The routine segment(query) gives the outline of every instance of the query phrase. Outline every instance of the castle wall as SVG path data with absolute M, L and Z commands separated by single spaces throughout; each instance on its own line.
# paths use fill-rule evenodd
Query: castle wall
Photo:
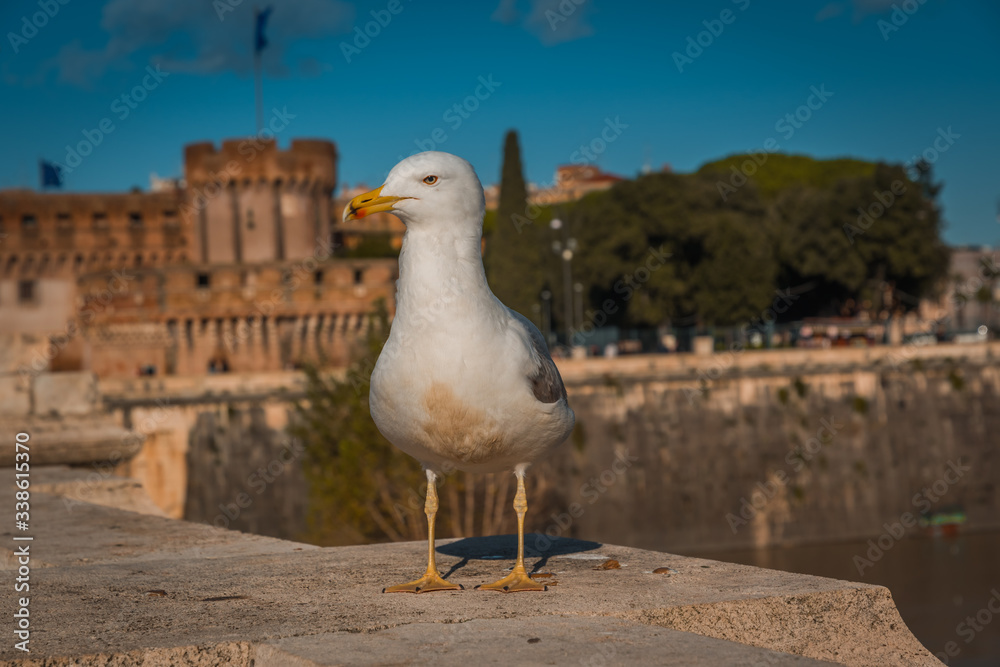
M 209 263 L 256 262 L 304 259 L 312 255 L 318 243 L 328 241 L 330 230 L 329 203 L 336 185 L 336 148 L 332 142 L 320 140 L 293 140 L 288 150 L 280 150 L 274 140 L 225 140 L 218 149 L 211 143 L 189 144 L 185 150 L 185 174 L 190 197 L 200 215 L 195 217 L 200 258 Z
M 258 182 L 238 192 L 238 206 L 242 219 L 241 232 L 243 236 L 243 262 L 254 263 L 283 259 L 283 239 L 278 238 L 279 229 L 277 211 L 275 204 L 275 185 Z
M 296 262 L 137 270 L 128 272 L 129 288 L 101 309 L 102 274 L 87 275 L 81 283 L 85 308 L 99 311 L 92 326 L 84 328 L 81 334 L 88 348 L 88 367 L 102 377 L 134 376 L 140 367 L 152 365 L 158 374 L 195 375 L 207 373 L 214 359 L 217 371 L 248 372 L 285 369 L 309 362 L 344 363 L 354 342 L 365 335 L 368 316 L 376 299 L 384 299 L 391 314 L 397 268 L 395 260 L 311 260 Z M 207 278 L 208 286 L 198 286 L 201 277 Z
M 224 188 L 219 195 L 207 200 L 204 212 L 199 219 L 199 224 L 204 225 L 206 230 L 202 236 L 207 240 L 207 251 L 200 254 L 206 263 L 214 264 L 225 263 L 232 263 L 237 261 L 237 248 L 233 218 L 233 200 L 234 194 L 230 188 Z
M 76 291 L 74 281 L 68 277 L 49 276 L 32 279 L 35 298 L 28 302 L 22 302 L 19 294 L 21 279 L 17 276 L 0 278 L 0 306 L 3 312 L 3 330 L 7 333 L 56 333 L 65 327 L 67 321 L 76 310 Z

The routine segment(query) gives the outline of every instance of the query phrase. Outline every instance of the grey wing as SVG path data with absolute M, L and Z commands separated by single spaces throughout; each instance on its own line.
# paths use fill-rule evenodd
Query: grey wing
M 516 322 L 525 329 L 529 340 L 539 361 L 538 366 L 527 376 L 534 395 L 540 402 L 549 404 L 557 402 L 561 399 L 567 399 L 567 394 L 561 377 L 548 351 L 547 345 L 541 333 L 533 323 L 521 314 L 508 308 L 508 310 Z

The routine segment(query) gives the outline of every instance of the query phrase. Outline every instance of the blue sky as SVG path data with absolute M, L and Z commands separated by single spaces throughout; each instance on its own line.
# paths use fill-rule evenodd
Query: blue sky
M 941 129 L 958 136 L 934 160 L 947 222 L 948 243 L 1000 243 L 997 215 L 1000 198 L 1000 6 L 990 1 L 901 0 L 713 0 L 689 3 L 592 0 L 491 0 L 487 2 L 288 0 L 274 5 L 263 60 L 265 117 L 277 108 L 291 116 L 278 141 L 284 146 L 293 137 L 327 137 L 339 144 L 341 182 L 377 185 L 398 159 L 424 147 L 456 153 L 472 161 L 485 184 L 498 180 L 504 131 L 518 129 L 528 179 L 550 183 L 555 166 L 580 158 L 579 148 L 599 138 L 610 122 L 617 125 L 594 162 L 605 170 L 631 177 L 647 162 L 685 172 L 733 152 L 759 149 L 773 137 L 784 151 L 822 157 L 848 156 L 902 162 L 933 147 Z M 149 184 L 149 174 L 180 176 L 183 143 L 248 135 L 254 131 L 252 61 L 253 3 L 249 0 L 63 0 L 6 1 L 0 9 L 0 121 L 5 130 L 0 187 L 37 187 L 37 159 L 67 161 L 67 146 L 99 137 L 100 142 L 65 179 L 73 191 L 119 191 Z M 778 122 L 810 101 L 813 106 L 795 128 Z M 53 14 L 37 32 L 25 27 L 43 6 Z M 366 43 L 356 35 L 379 17 L 385 25 Z M 812 87 L 832 93 L 823 101 L 810 96 Z M 135 101 L 130 92 L 145 81 L 147 86 Z M 146 67 L 166 73 L 153 79 Z

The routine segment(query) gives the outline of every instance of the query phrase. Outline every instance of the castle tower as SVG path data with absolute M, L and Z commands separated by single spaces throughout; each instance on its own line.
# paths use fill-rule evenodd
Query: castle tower
M 331 141 L 294 139 L 287 151 L 278 150 L 276 141 L 254 138 L 225 140 L 219 150 L 210 142 L 190 144 L 185 147 L 185 171 L 188 203 L 184 208 L 194 239 L 193 261 L 205 264 L 255 263 L 303 259 L 312 255 L 319 243 L 326 243 L 330 235 L 330 202 L 336 183 L 336 147 Z

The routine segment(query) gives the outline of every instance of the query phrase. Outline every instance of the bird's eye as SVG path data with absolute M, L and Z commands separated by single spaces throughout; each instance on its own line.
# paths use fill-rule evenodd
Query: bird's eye
M 427 175 L 423 180 L 423 182 L 429 185 L 433 185 L 437 183 L 439 177 L 435 175 Z

